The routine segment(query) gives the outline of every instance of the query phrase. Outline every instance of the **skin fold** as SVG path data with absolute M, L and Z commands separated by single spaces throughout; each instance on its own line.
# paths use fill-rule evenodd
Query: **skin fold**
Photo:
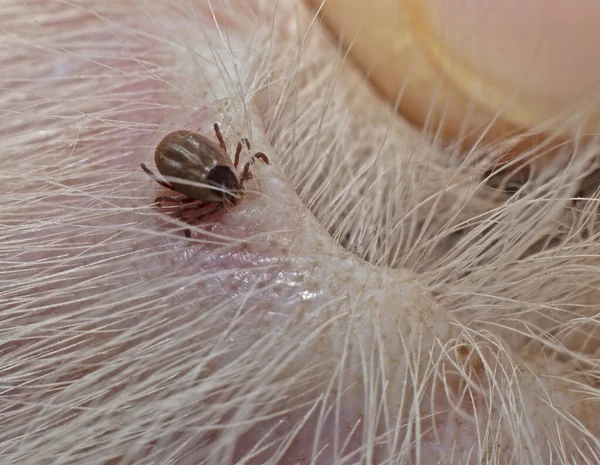
M 560 170 L 550 167 L 509 193 L 488 174 L 490 157 L 505 150 L 501 142 L 481 152 L 459 153 L 405 121 L 373 88 L 307 6 L 290 0 L 278 2 L 137 1 L 61 2 L 7 0 L 0 13 L 3 78 L 0 105 L 3 114 L 0 183 L 0 462 L 31 464 L 476 464 L 586 464 L 600 461 L 598 281 L 596 142 L 572 139 L 568 147 L 579 154 Z M 155 183 L 138 166 L 145 162 L 152 170 L 155 145 L 169 132 L 185 128 L 213 138 L 212 123 L 220 123 L 231 156 L 242 137 L 249 137 L 253 151 L 242 151 L 241 166 L 256 151 L 266 152 L 271 164 L 255 163 L 239 204 L 190 225 L 152 203 L 155 197 L 173 193 Z

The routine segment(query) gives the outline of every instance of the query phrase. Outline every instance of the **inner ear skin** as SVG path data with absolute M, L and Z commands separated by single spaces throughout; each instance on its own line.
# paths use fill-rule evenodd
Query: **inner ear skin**
M 237 175 L 229 166 L 223 165 L 219 165 L 210 170 L 207 176 L 208 183 L 219 188 L 213 190 L 216 194 L 222 196 L 224 201 L 227 201 L 231 203 L 235 203 L 237 193 L 240 187 Z M 225 189 L 228 192 L 224 192 L 219 189 Z

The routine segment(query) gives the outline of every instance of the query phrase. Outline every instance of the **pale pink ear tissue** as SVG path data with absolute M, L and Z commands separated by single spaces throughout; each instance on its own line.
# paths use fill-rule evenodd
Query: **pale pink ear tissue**
M 483 144 L 495 146 L 494 155 L 498 163 L 526 164 L 536 171 L 569 159 L 574 154 L 573 139 L 580 143 L 594 138 L 600 128 L 600 66 L 597 59 L 597 45 L 599 39 L 600 4 L 594 0 L 575 0 L 568 2 L 549 0 L 512 0 L 496 1 L 462 0 L 339 0 L 308 0 L 347 49 L 349 57 L 363 69 L 380 92 L 396 105 L 405 118 L 425 127 L 445 144 L 458 145 L 464 156 Z
M 0 462 L 8 464 L 316 464 L 598 464 L 600 423 L 597 203 L 594 140 L 571 137 L 569 163 L 540 172 L 511 193 L 487 182 L 490 160 L 502 154 L 504 141 L 481 152 L 451 145 L 410 121 L 372 85 L 366 72 L 309 6 L 296 2 L 152 0 L 62 3 L 14 0 L 0 8 L 2 144 L 0 179 Z M 182 218 L 153 202 L 156 197 L 175 194 L 146 176 L 140 163 L 154 170 L 154 148 L 166 134 L 183 128 L 214 139 L 213 124 L 219 122 L 230 157 L 244 136 L 253 146 L 241 152 L 241 166 L 257 151 L 266 153 L 271 163 L 254 162 L 239 201 L 195 222 L 193 209 Z

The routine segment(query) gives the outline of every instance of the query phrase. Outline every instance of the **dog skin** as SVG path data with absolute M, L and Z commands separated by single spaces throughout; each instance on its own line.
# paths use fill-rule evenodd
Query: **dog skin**
M 1 349 L 0 462 L 8 464 L 430 464 L 513 464 L 598 463 L 600 454 L 599 364 L 597 202 L 594 172 L 598 143 L 574 140 L 568 147 L 578 154 L 559 170 L 551 168 L 522 184 L 513 195 L 491 187 L 481 160 L 444 147 L 402 118 L 370 85 L 307 5 L 288 0 L 277 2 L 134 1 L 58 2 L 14 0 L 2 7 L 2 166 L 0 171 Z M 214 139 L 213 124 L 219 122 L 231 157 L 243 136 L 251 140 L 252 150 L 243 150 L 240 166 L 258 150 L 267 153 L 270 163 L 255 162 L 240 201 L 194 223 L 194 210 L 181 219 L 153 202 L 155 197 L 176 194 L 152 181 L 139 166 L 144 163 L 154 170 L 154 149 L 166 134 L 183 128 Z M 485 153 L 503 150 L 500 142 Z

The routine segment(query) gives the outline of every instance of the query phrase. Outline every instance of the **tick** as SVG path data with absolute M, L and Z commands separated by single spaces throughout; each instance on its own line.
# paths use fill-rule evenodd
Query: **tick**
M 251 148 L 248 139 L 244 138 L 238 143 L 232 164 L 218 123 L 214 123 L 214 129 L 219 145 L 206 137 L 194 132 L 181 130 L 170 133 L 161 140 L 155 151 L 155 163 L 158 170 L 163 176 L 180 180 L 168 182 L 161 180 L 143 163 L 139 166 L 158 184 L 183 195 L 179 196 L 163 196 L 155 198 L 155 203 L 169 202 L 181 205 L 175 214 L 180 219 L 186 211 L 200 210 L 214 203 L 213 207 L 194 217 L 196 221 L 219 212 L 226 204 L 235 205 L 243 192 L 244 182 L 251 178 L 250 167 L 257 159 L 261 159 L 264 163 L 269 164 L 269 158 L 262 152 L 256 152 L 245 165 L 241 173 L 237 172 L 240 154 L 244 143 L 249 151 Z M 184 229 L 185 237 L 191 237 L 190 229 Z M 191 183 L 198 183 L 203 185 L 195 185 Z

